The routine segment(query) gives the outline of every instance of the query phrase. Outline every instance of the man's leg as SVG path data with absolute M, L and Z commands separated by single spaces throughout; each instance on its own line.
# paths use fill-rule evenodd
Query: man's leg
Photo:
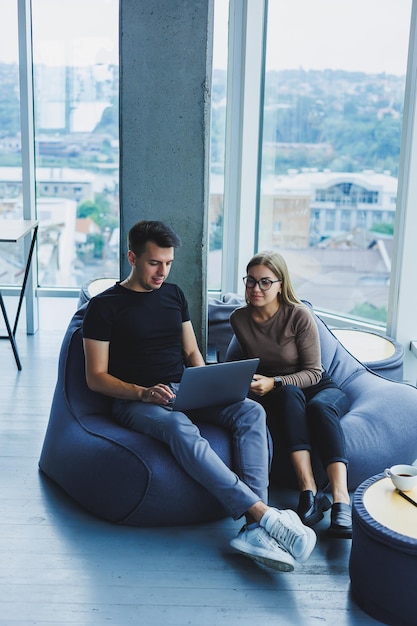
M 116 421 L 129 428 L 150 436 L 168 445 L 180 466 L 193 478 L 202 485 L 219 500 L 234 519 L 240 518 L 260 497 L 229 468 L 214 451 L 207 440 L 202 437 L 198 428 L 187 415 L 181 412 L 169 410 L 158 405 L 133 401 L 115 400 L 113 407 L 113 415 Z
M 186 472 L 217 497 L 233 518 L 237 519 L 248 512 L 263 510 L 255 519 L 261 523 L 252 527 L 244 527 L 236 538 L 238 545 L 231 544 L 246 556 L 281 571 L 291 571 L 294 567 L 293 555 L 303 563 L 309 557 L 314 547 L 316 539 L 315 532 L 304 526 L 293 511 L 279 511 L 269 508 L 252 489 L 248 486 L 231 470 L 227 467 L 201 435 L 198 428 L 187 416 L 180 412 L 170 411 L 162 407 L 146 403 L 116 400 L 113 409 L 114 418 L 124 426 L 148 435 L 169 445 L 174 456 Z
M 265 411 L 260 404 L 248 399 L 225 407 L 214 407 L 188 413 L 192 420 L 197 419 L 207 422 L 221 425 L 231 433 L 236 473 L 239 477 L 259 498 L 264 503 L 268 503 L 269 463 L 269 453 Z

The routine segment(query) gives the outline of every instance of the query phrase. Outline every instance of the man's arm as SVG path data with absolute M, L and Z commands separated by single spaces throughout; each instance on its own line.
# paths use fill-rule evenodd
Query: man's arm
M 88 387 L 92 390 L 116 398 L 123 399 L 140 400 L 143 392 L 145 388 L 134 384 L 124 382 L 108 373 L 109 351 L 109 342 L 90 339 L 83 339 L 85 357 L 86 379 Z
M 205 363 L 198 346 L 193 327 L 191 321 L 187 321 L 182 323 L 182 342 L 183 346 L 184 360 L 187 366 L 198 366 L 205 365 Z
M 134 384 L 125 382 L 108 373 L 109 351 L 109 342 L 84 338 L 83 341 L 85 357 L 85 363 L 86 379 L 88 387 L 92 390 L 114 398 L 130 400 L 138 400 L 160 404 L 166 404 L 173 396 L 172 391 L 165 385 L 160 384 L 149 388 Z

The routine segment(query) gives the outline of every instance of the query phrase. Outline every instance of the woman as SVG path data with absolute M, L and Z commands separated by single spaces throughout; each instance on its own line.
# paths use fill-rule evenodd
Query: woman
M 345 394 L 322 368 L 318 329 L 312 311 L 296 297 L 291 283 L 287 266 L 280 253 L 267 251 L 256 254 L 249 262 L 245 281 L 247 306 L 235 310 L 231 316 L 231 324 L 246 357 L 260 357 L 259 373 L 255 375 L 251 387 L 251 395 L 265 407 L 268 417 L 268 424 L 273 440 L 285 440 L 299 485 L 300 493 L 297 512 L 305 525 L 312 526 L 323 518 L 323 512 L 331 508 L 331 522 L 328 533 L 337 537 L 351 537 L 351 509 L 347 481 L 347 463 L 344 438 L 339 419 L 348 411 L 349 401 Z M 332 506 L 326 495 L 317 489 L 311 462 L 311 452 L 314 445 L 326 471 L 333 499 Z

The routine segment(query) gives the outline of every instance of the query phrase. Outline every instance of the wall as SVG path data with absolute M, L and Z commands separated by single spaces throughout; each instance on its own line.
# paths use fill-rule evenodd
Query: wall
M 171 225 L 183 240 L 183 246 L 177 251 L 170 279 L 182 287 L 189 301 L 191 315 L 201 349 L 205 352 L 207 291 L 206 284 L 208 202 L 209 93 L 211 78 L 211 61 L 213 18 L 213 0 L 156 0 L 145 2 L 134 0 L 120 0 L 120 190 L 121 212 L 121 277 L 126 276 L 129 270 L 126 252 L 126 239 L 129 228 L 139 219 L 161 219 Z

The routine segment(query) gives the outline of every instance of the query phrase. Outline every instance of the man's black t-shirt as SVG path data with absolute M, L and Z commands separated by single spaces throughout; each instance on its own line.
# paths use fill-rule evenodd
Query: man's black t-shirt
M 184 365 L 182 345 L 182 323 L 190 319 L 187 302 L 181 289 L 176 285 L 164 282 L 159 289 L 148 292 L 138 292 L 127 289 L 118 283 L 112 287 L 91 299 L 88 305 L 83 324 L 83 337 L 92 339 L 110 342 L 109 357 L 109 373 L 126 382 L 133 383 L 148 387 L 158 383 L 179 382 L 183 373 Z

